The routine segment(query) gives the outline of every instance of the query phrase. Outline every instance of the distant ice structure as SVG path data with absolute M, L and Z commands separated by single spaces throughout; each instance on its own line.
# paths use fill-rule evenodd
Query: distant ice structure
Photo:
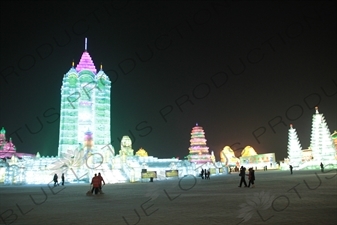
M 295 128 L 294 129 L 292 124 L 290 124 L 290 128 L 288 132 L 288 152 L 289 164 L 293 166 L 294 167 L 298 167 L 302 162 L 302 149 L 297 133 L 296 129 Z
M 298 150 L 302 147 L 298 138 L 296 131 L 291 124 L 288 134 L 288 158 L 284 160 L 285 162 L 281 165 L 282 169 L 288 169 L 289 165 L 293 165 L 294 169 L 319 169 L 321 163 L 326 166 L 328 165 L 331 167 L 337 167 L 337 138 L 335 133 L 331 134 L 330 133 L 327 123 L 323 114 L 318 112 L 318 107 L 315 107 L 315 115 L 313 113 L 310 145 L 308 149 L 304 149 Z
M 103 70 L 103 66 L 97 69 L 88 51 L 87 39 L 85 39 L 85 47 L 77 66 L 73 61 L 71 68 L 63 77 L 61 91 L 60 124 L 58 153 L 57 157 L 50 157 L 40 156 L 39 152 L 35 155 L 17 152 L 11 138 L 6 142 L 4 128 L 0 132 L 0 182 L 7 185 L 16 184 L 50 184 L 55 173 L 60 177 L 63 172 L 67 182 L 90 182 L 94 174 L 100 172 L 107 183 L 146 181 L 150 179 L 173 179 L 187 175 L 198 175 L 201 168 L 211 169 L 211 174 L 219 174 L 223 173 L 221 162 L 216 164 L 214 154 L 209 154 L 203 129 L 198 125 L 192 129 L 190 153 L 190 161 L 175 158 L 169 159 L 160 159 L 148 155 L 144 149 L 134 154 L 130 137 L 123 135 L 120 151 L 117 155 L 111 143 L 110 112 L 111 82 L 108 75 Z
M 325 163 L 336 162 L 336 148 L 335 148 L 331 133 L 330 132 L 327 123 L 326 123 L 324 115 L 318 112 L 318 107 L 315 108 L 316 112 L 313 116 L 312 125 L 311 140 L 310 147 L 312 150 L 313 160 L 317 162 L 319 162 L 324 161 Z
M 189 155 L 187 156 L 189 161 L 192 162 L 199 164 L 210 163 L 212 162 L 211 155 L 210 153 L 209 155 L 209 147 L 207 147 L 206 143 L 207 141 L 205 137 L 205 133 L 203 129 L 204 128 L 200 126 L 199 127 L 198 122 L 195 127 L 192 128 L 191 135 L 189 151 Z
M 155 174 L 154 179 L 159 180 L 175 179 L 189 175 L 198 176 L 201 168 L 206 168 L 211 170 L 213 175 L 225 173 L 221 164 L 222 163 L 210 162 L 199 164 L 185 160 L 179 160 L 178 158 L 164 159 L 158 159 L 157 157 L 149 156 L 147 152 L 142 148 L 133 156 L 132 142 L 129 136 L 123 136 L 126 142 L 122 141 L 120 154 L 116 155 L 110 153 L 115 151 L 111 145 L 107 161 L 106 156 L 101 152 L 96 151 L 94 147 L 89 151 L 86 147 L 78 148 L 64 152 L 61 157 L 41 157 L 39 153 L 35 156 L 25 156 L 20 158 L 13 156 L 12 158 L 1 161 L 0 166 L 0 182 L 7 185 L 20 184 L 52 184 L 52 179 L 55 172 L 60 178 L 62 173 L 65 173 L 66 182 L 77 183 L 89 183 L 94 174 L 100 172 L 104 178 L 106 183 L 144 182 L 148 182 L 152 175 L 148 174 Z M 87 132 L 89 136 L 86 140 L 90 140 L 90 134 Z

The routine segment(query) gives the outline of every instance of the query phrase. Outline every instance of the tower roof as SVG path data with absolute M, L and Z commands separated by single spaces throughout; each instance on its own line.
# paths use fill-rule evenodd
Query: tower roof
M 87 51 L 84 51 L 81 57 L 80 61 L 77 65 L 76 67 L 76 71 L 79 72 L 82 70 L 89 70 L 96 74 L 96 69 L 92 59 L 91 58 L 91 57 Z

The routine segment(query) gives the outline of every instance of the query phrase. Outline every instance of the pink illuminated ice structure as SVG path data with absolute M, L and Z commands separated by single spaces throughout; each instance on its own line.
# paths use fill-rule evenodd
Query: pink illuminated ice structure
M 197 124 L 196 125 L 196 126 L 192 128 L 191 135 L 189 153 L 188 158 L 190 162 L 193 162 L 199 164 L 210 163 L 212 162 L 211 157 L 208 150 L 209 149 L 206 144 L 205 132 L 204 131 L 202 127 Z
M 7 140 L 6 142 L 5 132 L 6 134 L 5 128 L 4 130 L 3 126 L 0 132 L 0 158 L 4 159 L 5 158 L 11 158 L 13 155 L 19 158 L 21 158 L 24 156 L 36 157 L 34 156 L 36 155 L 25 153 L 20 153 L 16 152 L 16 148 L 12 141 L 11 137 L 8 142 Z
M 86 51 L 84 51 L 79 62 L 76 67 L 76 71 L 79 72 L 82 70 L 87 70 L 92 71 L 95 75 L 97 71 L 93 62 L 88 52 Z
M 92 71 L 95 75 L 97 71 L 94 64 L 92 59 L 91 58 L 91 57 L 87 51 L 87 38 L 85 38 L 85 50 L 82 55 L 80 60 L 76 68 L 76 71 L 79 72 L 83 70 L 87 70 Z

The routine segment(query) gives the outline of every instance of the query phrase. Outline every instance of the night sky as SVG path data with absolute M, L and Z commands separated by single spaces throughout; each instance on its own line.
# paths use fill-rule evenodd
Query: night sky
M 60 98 L 63 75 L 68 72 L 73 61 L 77 64 L 84 50 L 84 38 L 88 37 L 88 50 L 98 70 L 101 63 L 105 72 L 112 82 L 111 101 L 111 142 L 117 152 L 120 148 L 120 138 L 124 135 L 130 135 L 135 152 L 142 147 L 151 155 L 161 158 L 168 157 L 183 157 L 188 155 L 192 128 L 197 123 L 204 128 L 208 146 L 219 161 L 219 152 L 226 146 L 231 146 L 238 157 L 245 146 L 250 145 L 259 153 L 275 152 L 277 160 L 283 160 L 287 155 L 288 128 L 291 122 L 296 129 L 303 148 L 308 148 L 310 141 L 312 116 L 317 105 L 324 115 L 331 133 L 337 129 L 337 106 L 336 1 L 163 1 L 85 1 L 69 2 L 1 1 L 1 93 L 0 126 L 6 128 L 7 138 L 11 137 L 19 152 L 34 153 L 39 152 L 43 156 L 56 156 L 58 151 Z

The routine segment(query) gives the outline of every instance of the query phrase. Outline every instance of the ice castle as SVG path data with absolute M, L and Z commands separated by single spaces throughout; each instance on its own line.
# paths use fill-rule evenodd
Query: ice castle
M 111 144 L 110 120 L 111 116 L 110 111 L 111 83 L 109 77 L 103 72 L 103 65 L 98 72 L 87 49 L 87 39 L 85 39 L 85 47 L 79 62 L 75 68 L 74 61 L 68 72 L 64 75 L 61 90 L 61 105 L 58 156 L 52 157 L 44 157 L 37 153 L 36 155 L 17 153 L 11 138 L 7 144 L 4 134 L 0 138 L 1 143 L 0 156 L 0 182 L 7 185 L 14 184 L 45 184 L 51 182 L 52 178 L 55 173 L 59 175 L 65 174 L 66 182 L 89 182 L 95 173 L 101 172 L 106 183 L 137 182 L 178 178 L 187 175 L 198 175 L 201 169 L 210 169 L 212 175 L 222 174 L 226 171 L 221 162 L 215 162 L 214 154 L 209 154 L 202 127 L 197 126 L 193 128 L 190 151 L 190 160 L 180 160 L 176 158 L 166 159 L 161 159 L 151 156 L 142 148 L 135 152 L 132 147 L 132 141 L 129 136 L 123 136 L 118 154 Z M 7 146 L 12 146 L 10 150 Z
M 87 50 L 87 43 L 85 40 L 85 49 L 76 67 L 72 66 L 68 72 L 64 75 L 61 90 L 61 108 L 58 156 L 62 156 L 70 149 L 82 148 L 81 144 L 85 143 L 85 149 L 91 153 L 93 145 L 92 140 L 87 140 L 89 133 L 93 133 L 95 138 L 95 148 L 100 149 L 107 148 L 111 141 L 110 135 L 110 97 L 111 83 L 109 77 L 105 74 L 101 64 L 99 72 L 97 72 L 94 64 Z

